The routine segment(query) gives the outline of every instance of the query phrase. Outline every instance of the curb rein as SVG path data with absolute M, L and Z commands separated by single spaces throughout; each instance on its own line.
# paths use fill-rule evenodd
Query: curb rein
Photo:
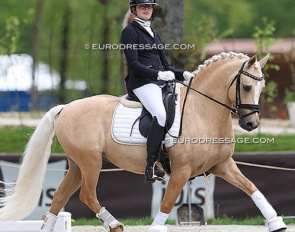
M 243 70 L 245 65 L 246 64 L 248 60 L 246 60 L 242 65 L 239 71 L 236 75 L 234 79 L 232 81 L 229 87 L 230 88 L 236 80 L 236 102 L 235 107 L 232 107 L 225 104 L 201 92 L 191 87 L 192 80 L 194 77 L 191 78 L 188 85 L 182 82 L 175 79 L 172 81 L 182 84 L 182 85 L 187 87 L 187 91 L 186 92 L 181 115 L 180 124 L 180 128 L 178 137 L 180 137 L 182 133 L 182 129 L 183 115 L 189 90 L 191 90 L 198 93 L 207 98 L 224 107 L 230 110 L 232 114 L 237 114 L 241 118 L 242 118 L 246 117 L 255 113 L 259 113 L 260 107 L 258 104 L 242 104 L 241 100 L 240 91 L 240 82 L 241 74 L 243 74 L 253 79 L 258 81 L 262 81 L 265 77 L 262 73 L 262 77 L 258 77 Z M 243 115 L 241 115 L 240 110 L 242 108 L 251 110 L 251 112 L 247 114 Z

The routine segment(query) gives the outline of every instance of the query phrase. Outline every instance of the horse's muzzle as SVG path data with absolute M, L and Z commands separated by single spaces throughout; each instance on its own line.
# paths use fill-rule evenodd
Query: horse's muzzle
M 244 117 L 239 119 L 239 123 L 240 127 L 249 132 L 257 128 L 259 125 L 260 124 L 259 119 L 253 119 L 253 117 Z

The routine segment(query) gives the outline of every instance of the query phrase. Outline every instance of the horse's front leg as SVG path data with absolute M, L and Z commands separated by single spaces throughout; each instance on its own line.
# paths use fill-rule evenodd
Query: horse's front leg
M 184 186 L 190 177 L 191 172 L 188 171 L 183 168 L 182 171 L 178 170 L 177 172 L 173 172 L 171 173 L 167 188 L 164 195 L 160 208 L 160 210 L 154 219 L 154 220 L 151 226 L 148 231 L 151 232 L 160 232 L 167 231 L 167 226 L 166 228 L 165 224 L 168 218 L 169 214 L 173 208 L 174 204 L 176 201 Z
M 228 182 L 244 191 L 248 196 L 250 196 L 265 218 L 268 223 L 268 227 L 270 232 L 284 232 L 287 228 L 281 217 L 278 217 L 276 212 L 264 196 L 251 181 L 246 178 L 240 171 L 232 158 L 230 158 L 221 164 L 219 164 L 210 170 L 211 173 L 222 178 Z

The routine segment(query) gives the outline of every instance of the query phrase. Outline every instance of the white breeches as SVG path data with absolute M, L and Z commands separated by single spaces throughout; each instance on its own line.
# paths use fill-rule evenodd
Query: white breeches
M 147 110 L 149 112 L 150 112 L 153 117 L 156 117 L 160 126 L 164 127 L 166 122 L 166 113 L 162 99 L 162 91 L 161 87 L 155 84 L 147 84 L 145 85 L 140 87 L 133 90 L 134 93 L 143 105 Z

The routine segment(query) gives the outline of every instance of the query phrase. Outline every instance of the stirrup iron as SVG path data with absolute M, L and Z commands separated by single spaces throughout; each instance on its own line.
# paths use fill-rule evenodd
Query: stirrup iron
M 153 183 L 156 181 L 154 180 L 163 181 L 165 180 L 164 177 L 165 173 L 163 169 L 161 164 L 160 163 L 156 161 L 153 165 L 146 168 L 145 178 L 145 182 L 148 183 Z M 161 173 L 157 173 L 161 175 L 156 175 L 156 171 L 163 172 Z M 158 170 L 157 168 L 158 166 Z M 148 174 L 149 173 L 151 174 Z
M 164 172 L 162 165 L 158 162 L 156 161 L 153 165 L 152 169 L 153 173 L 152 178 L 153 179 L 160 181 L 164 181 L 165 180 L 164 176 L 165 174 L 161 177 L 162 176 L 157 176 L 155 173 L 156 168 L 156 164 L 160 169 L 158 169 L 158 171 L 162 171 Z

